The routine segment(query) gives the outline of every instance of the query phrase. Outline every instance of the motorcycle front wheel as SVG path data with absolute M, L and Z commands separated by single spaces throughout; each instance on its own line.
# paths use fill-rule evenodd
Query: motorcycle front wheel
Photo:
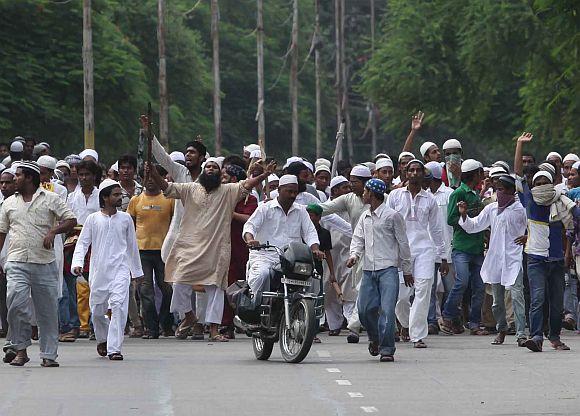
M 298 363 L 304 360 L 311 348 L 316 331 L 316 318 L 315 313 L 314 300 L 310 299 L 300 299 L 292 304 L 290 308 L 290 327 L 286 327 L 286 321 L 285 316 L 282 316 L 280 327 L 280 348 L 283 359 L 290 363 Z
M 268 340 L 264 340 L 258 336 L 252 336 L 253 349 L 256 359 L 261 360 L 268 360 L 271 355 L 273 349 L 274 341 Z

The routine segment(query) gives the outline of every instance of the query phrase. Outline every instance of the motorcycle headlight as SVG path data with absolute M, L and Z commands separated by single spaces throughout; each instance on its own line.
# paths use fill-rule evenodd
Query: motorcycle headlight
M 304 263 L 300 262 L 297 262 L 294 264 L 293 273 L 309 276 L 312 274 L 313 268 L 312 264 Z

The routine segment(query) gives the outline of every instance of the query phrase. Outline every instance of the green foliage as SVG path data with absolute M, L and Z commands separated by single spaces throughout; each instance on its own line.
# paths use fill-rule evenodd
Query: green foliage
M 484 2 L 478 0 L 425 2 L 418 0 L 394 0 L 389 3 L 383 22 L 381 42 L 374 57 L 363 70 L 360 90 L 379 105 L 387 121 L 384 125 L 387 134 L 398 138 L 393 150 L 397 151 L 407 131 L 410 113 L 420 108 L 428 114 L 427 127 L 422 133 L 425 139 L 434 137 L 439 144 L 447 137 L 460 137 L 466 145 L 468 153 L 487 160 L 503 157 L 514 148 L 511 139 L 523 129 L 534 131 L 539 140 L 534 146 L 539 152 L 554 148 L 566 152 L 578 147 L 579 126 L 576 122 L 580 103 L 578 71 L 578 7 L 576 2 L 537 1 L 530 7 L 527 1 L 506 1 Z

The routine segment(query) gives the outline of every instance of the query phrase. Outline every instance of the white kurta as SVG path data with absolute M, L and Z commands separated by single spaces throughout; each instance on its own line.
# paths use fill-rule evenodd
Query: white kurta
M 522 266 L 522 253 L 523 247 L 515 244 L 514 239 L 525 234 L 527 225 L 526 211 L 520 202 L 516 201 L 505 209 L 502 213 L 498 214 L 498 202 L 487 205 L 477 217 L 471 218 L 467 217 L 465 222 L 460 216 L 459 225 L 468 233 L 477 233 L 491 227 L 491 233 L 489 247 L 481 269 L 482 280 L 486 283 L 495 284 L 500 283 L 504 286 L 513 286 Z
M 118 212 L 112 216 L 105 215 L 100 211 L 88 216 L 79 237 L 73 256 L 71 268 L 83 267 L 85 256 L 90 246 L 91 250 L 90 266 L 89 270 L 90 298 L 89 302 L 91 306 L 101 304 L 108 299 L 109 295 L 117 289 L 125 287 L 116 283 L 120 280 L 130 282 L 131 274 L 134 279 L 143 276 L 133 221 L 129 214 L 122 212 Z

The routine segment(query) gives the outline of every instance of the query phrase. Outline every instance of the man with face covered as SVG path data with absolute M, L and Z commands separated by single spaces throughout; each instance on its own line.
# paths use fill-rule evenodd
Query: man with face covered
M 90 214 L 86 219 L 74 252 L 71 268 L 74 275 L 81 276 L 83 269 L 85 256 L 91 246 L 90 277 L 90 305 L 97 344 L 97 353 L 101 356 L 108 356 L 110 360 L 123 360 L 121 350 L 128 310 L 129 296 L 129 288 L 131 277 L 140 279 L 143 275 L 133 220 L 129 214 L 118 210 L 122 202 L 122 190 L 118 182 L 106 178 L 99 186 L 99 197 L 100 211 Z
M 166 262 L 166 281 L 188 286 L 196 290 L 205 292 L 207 299 L 205 316 L 196 317 L 191 310 L 186 314 L 178 330 L 183 330 L 202 319 L 210 326 L 210 340 L 218 342 L 228 341 L 225 337 L 218 333 L 218 327 L 223 318 L 224 291 L 227 286 L 227 279 L 231 253 L 230 229 L 235 207 L 239 201 L 246 197 L 252 189 L 274 171 L 276 165 L 273 161 L 266 168 L 263 174 L 238 183 L 221 184 L 221 162 L 213 158 L 209 158 L 204 165 L 203 173 L 199 177 L 198 182 L 168 184 L 155 169 L 151 169 L 152 178 L 164 192 L 167 197 L 182 200 L 184 207 L 184 216 L 188 219 L 182 223 Z M 175 290 L 172 303 L 190 303 L 190 293 L 185 292 L 177 294 Z

